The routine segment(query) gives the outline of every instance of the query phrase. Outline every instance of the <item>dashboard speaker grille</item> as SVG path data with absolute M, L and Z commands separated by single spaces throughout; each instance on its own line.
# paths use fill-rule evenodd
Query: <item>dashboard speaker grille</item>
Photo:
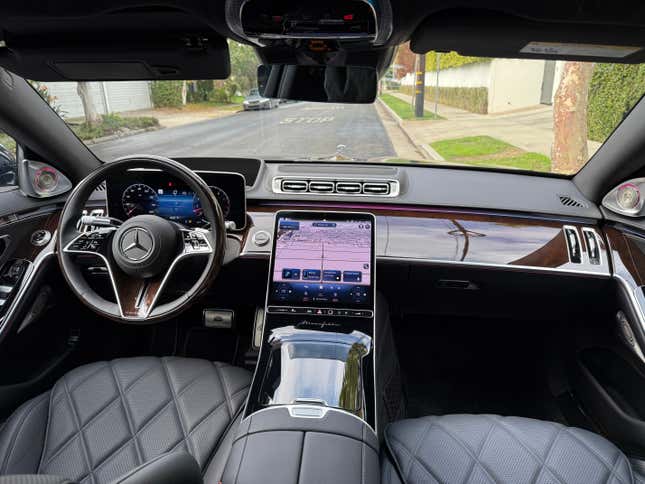
M 558 197 L 561 204 L 565 206 L 570 207 L 588 208 L 589 206 L 587 203 L 577 198 L 568 195 L 564 195 L 560 194 Z

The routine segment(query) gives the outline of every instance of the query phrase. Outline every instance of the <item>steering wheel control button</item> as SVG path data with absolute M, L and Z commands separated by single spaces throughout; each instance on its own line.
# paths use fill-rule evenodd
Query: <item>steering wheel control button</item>
M 33 246 L 40 247 L 45 246 L 51 240 L 52 234 L 47 230 L 38 230 L 33 232 L 30 239 Z
M 120 250 L 126 259 L 135 262 L 143 261 L 144 260 L 152 255 L 154 248 L 154 240 L 149 232 L 145 228 L 139 227 L 134 227 L 127 230 L 121 235 L 119 243 Z
M 270 242 L 271 238 L 271 236 L 267 231 L 261 230 L 255 233 L 252 238 L 252 242 L 258 247 L 262 247 L 266 245 Z

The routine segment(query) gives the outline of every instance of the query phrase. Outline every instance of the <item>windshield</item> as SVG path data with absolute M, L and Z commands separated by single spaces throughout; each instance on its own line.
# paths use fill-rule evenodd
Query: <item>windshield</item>
M 401 46 L 391 67 L 380 81 L 378 98 L 374 104 L 343 104 L 300 102 L 264 98 L 258 94 L 256 76 L 258 61 L 252 48 L 230 41 L 232 75 L 226 80 L 107 82 L 32 82 L 35 88 L 101 160 L 109 161 L 128 154 L 143 153 L 175 157 L 254 157 L 271 160 L 352 160 L 369 162 L 456 165 L 574 174 L 589 160 L 645 92 L 645 71 L 643 66 L 562 61 L 464 57 L 454 53 L 429 53 L 423 57 L 413 54 L 407 45 Z M 415 71 L 425 69 L 425 76 L 418 76 L 425 89 L 416 89 Z

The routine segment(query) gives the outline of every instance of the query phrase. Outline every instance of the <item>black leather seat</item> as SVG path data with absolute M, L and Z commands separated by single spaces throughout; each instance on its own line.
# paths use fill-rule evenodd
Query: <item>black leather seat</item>
M 556 423 L 516 417 L 503 417 L 492 415 L 447 415 L 404 420 L 392 424 L 386 429 L 385 437 L 391 458 L 384 459 L 382 474 L 382 484 L 417 484 L 424 483 L 461 484 L 471 483 L 596 484 L 631 484 L 645 482 L 634 471 L 628 459 L 617 447 L 599 435 L 577 428 L 566 427 Z
M 29 401 L 20 407 L 0 429 L 0 475 L 21 474 L 47 474 L 61 476 L 76 482 L 97 484 L 108 483 L 126 474 L 135 468 L 167 452 L 183 451 L 192 455 L 209 479 L 205 482 L 217 482 L 227 455 L 225 436 L 245 401 L 251 378 L 249 371 L 225 364 L 196 359 L 141 357 L 89 364 L 73 370 L 58 381 L 52 390 Z

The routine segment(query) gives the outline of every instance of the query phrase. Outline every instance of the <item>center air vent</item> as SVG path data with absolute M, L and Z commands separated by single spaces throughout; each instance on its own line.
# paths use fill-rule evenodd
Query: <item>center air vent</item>
M 400 191 L 400 186 L 398 180 L 384 180 L 374 179 L 366 180 L 344 179 L 320 178 L 308 179 L 304 178 L 274 177 L 272 186 L 275 193 L 291 193 L 319 195 L 362 196 L 397 197 Z

